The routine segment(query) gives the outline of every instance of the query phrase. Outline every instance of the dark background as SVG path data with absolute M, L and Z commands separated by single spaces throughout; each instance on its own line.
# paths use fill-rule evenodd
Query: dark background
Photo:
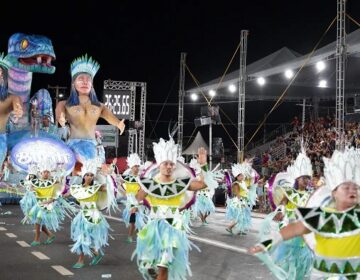
M 288 1 L 281 0 L 223 1 L 168 1 L 7 1 L 1 3 L 2 20 L 0 38 L 0 51 L 6 51 L 8 38 L 15 32 L 45 35 L 52 40 L 57 57 L 54 63 L 57 69 L 54 75 L 34 74 L 33 79 L 32 92 L 49 85 L 70 86 L 69 66 L 73 59 L 86 53 L 92 56 L 100 63 L 101 67 L 95 78 L 95 88 L 100 99 L 104 79 L 136 81 L 147 82 L 148 95 L 146 135 L 153 137 L 167 137 L 167 129 L 169 120 L 177 121 L 177 106 L 180 52 L 188 52 L 187 62 L 191 70 L 200 82 L 205 82 L 222 75 L 239 41 L 240 29 L 248 29 L 250 33 L 248 40 L 248 64 L 286 46 L 304 55 L 312 49 L 336 14 L 336 0 Z M 271 106 L 272 102 L 247 103 L 246 120 L 250 123 L 246 127 L 247 139 L 255 129 L 257 124 Z M 270 123 L 289 122 L 294 114 L 300 114 L 301 108 L 292 104 L 282 104 L 268 122 L 268 130 L 276 127 Z M 185 106 L 185 124 L 184 135 L 189 136 L 194 129 L 193 118 L 200 113 L 200 106 L 194 104 Z M 360 22 L 360 1 L 348 0 L 347 12 Z M 232 145 L 222 127 L 214 129 L 214 137 L 223 137 L 225 145 Z M 237 105 L 233 104 L 229 108 L 225 108 L 233 122 L 237 122 Z M 334 27 L 320 45 L 324 45 L 336 39 L 336 31 Z M 195 86 L 188 73 L 186 79 L 186 90 Z M 236 143 L 236 127 L 228 125 L 229 132 Z M 238 55 L 231 66 L 230 71 L 238 69 Z M 347 20 L 348 33 L 357 27 Z M 166 100 L 168 105 L 162 110 L 162 105 Z

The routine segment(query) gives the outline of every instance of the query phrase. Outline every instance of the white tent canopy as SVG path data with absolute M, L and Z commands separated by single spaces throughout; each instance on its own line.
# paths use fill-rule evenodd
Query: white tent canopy
M 200 132 L 201 131 L 198 131 L 196 136 L 192 143 L 181 153 L 184 155 L 194 155 L 198 153 L 198 149 L 201 147 L 205 148 L 207 152 L 208 150 L 209 152 L 209 148 L 202 136 Z
M 311 67 L 307 67 L 292 85 L 299 86 L 298 90 L 291 88 L 288 96 L 304 98 L 313 96 L 319 92 L 306 91 L 304 87 L 310 88 L 317 87 L 318 79 L 324 78 L 328 80 L 328 89 L 334 89 L 336 85 L 335 80 L 335 65 L 336 41 L 335 41 L 315 51 L 308 61 L 308 55 L 300 55 L 294 51 L 285 47 L 259 60 L 247 65 L 247 74 L 248 78 L 246 99 L 258 99 L 259 96 L 265 99 L 275 98 L 277 94 L 271 92 L 276 92 L 280 93 L 282 88 L 289 83 L 289 80 L 283 78 L 284 72 L 289 69 L 295 72 L 306 62 L 306 66 L 313 66 L 320 61 L 328 61 L 328 71 L 320 74 L 316 73 Z M 346 72 L 346 91 L 357 91 L 360 85 L 357 73 L 360 66 L 360 28 L 346 35 L 346 45 L 348 58 Z M 230 73 L 225 76 L 219 89 L 219 96 L 225 97 L 229 95 L 225 89 L 230 85 L 238 85 L 239 79 L 239 69 Z M 221 77 L 200 85 L 200 88 L 192 88 L 187 91 L 188 94 L 197 93 L 201 91 L 206 92 L 212 89 L 217 89 Z M 255 79 L 259 77 L 271 77 L 268 82 L 271 86 L 278 86 L 280 90 L 273 88 L 271 90 L 261 89 L 255 84 Z M 320 93 L 319 97 L 322 97 Z

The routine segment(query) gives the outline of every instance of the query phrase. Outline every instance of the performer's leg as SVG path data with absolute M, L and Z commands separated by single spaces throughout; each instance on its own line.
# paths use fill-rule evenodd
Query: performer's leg
M 40 242 L 40 224 L 37 224 L 36 222 L 35 227 L 35 235 L 34 242 Z
M 55 239 L 55 235 L 49 231 L 47 227 L 44 224 L 41 229 L 47 236 L 47 241 L 46 239 L 45 244 L 51 244 Z
M 158 269 L 159 269 L 158 271 L 158 275 L 156 279 L 157 280 L 167 280 L 168 278 L 168 268 L 159 266 Z
M 73 268 L 82 268 L 84 265 L 84 253 L 80 253 L 79 257 L 77 261 L 73 266 Z

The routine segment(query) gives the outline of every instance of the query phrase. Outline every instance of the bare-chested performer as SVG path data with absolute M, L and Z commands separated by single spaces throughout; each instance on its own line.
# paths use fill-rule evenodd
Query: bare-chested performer
M 66 101 L 59 102 L 56 108 L 56 118 L 60 125 L 64 127 L 67 120 L 70 125 L 70 137 L 67 143 L 74 152 L 78 161 L 83 162 L 87 160 L 96 158 L 96 147 L 97 143 L 95 139 L 95 131 L 97 122 L 100 117 L 104 119 L 110 124 L 119 128 L 121 135 L 125 128 L 124 120 L 120 120 L 103 104 L 98 101 L 93 85 L 93 79 L 100 66 L 97 62 L 86 55 L 74 60 L 71 65 L 71 72 L 72 82 L 70 96 Z
M 7 146 L 6 125 L 9 118 L 11 112 L 14 112 L 15 120 L 23 115 L 22 104 L 20 97 L 13 95 L 9 94 L 7 81 L 8 77 L 8 70 L 10 65 L 6 57 L 2 54 L 0 54 L 0 172 L 2 167 L 3 162 L 7 153 Z

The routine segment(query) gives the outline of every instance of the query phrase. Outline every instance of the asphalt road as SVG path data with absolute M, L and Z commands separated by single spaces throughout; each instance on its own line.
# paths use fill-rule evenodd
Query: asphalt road
M 96 266 L 87 266 L 81 269 L 73 269 L 72 266 L 76 261 L 78 257 L 70 252 L 71 241 L 70 236 L 70 219 L 66 220 L 61 231 L 56 233 L 56 239 L 53 244 L 34 247 L 29 246 L 33 239 L 34 234 L 32 226 L 19 223 L 23 217 L 19 205 L 5 205 L 0 207 L 0 280 L 26 279 L 47 280 L 82 279 L 86 280 L 99 279 L 143 279 L 137 269 L 136 262 L 130 259 L 136 245 L 125 243 L 127 233 L 125 226 L 119 219 L 119 215 L 108 218 L 112 230 L 109 247 L 105 248 L 105 258 Z M 202 226 L 196 220 L 193 227 L 194 235 L 189 237 L 202 251 L 192 250 L 190 254 L 190 259 L 193 276 L 188 279 L 202 280 L 269 279 L 274 279 L 264 265 L 255 257 L 246 253 L 246 249 L 256 242 L 256 235 L 258 227 L 262 219 L 258 218 L 253 218 L 253 228 L 247 236 L 231 236 L 225 231 L 225 227 L 228 223 L 224 218 L 224 213 L 218 212 L 208 218 L 210 225 Z M 87 265 L 90 260 L 86 259 Z

